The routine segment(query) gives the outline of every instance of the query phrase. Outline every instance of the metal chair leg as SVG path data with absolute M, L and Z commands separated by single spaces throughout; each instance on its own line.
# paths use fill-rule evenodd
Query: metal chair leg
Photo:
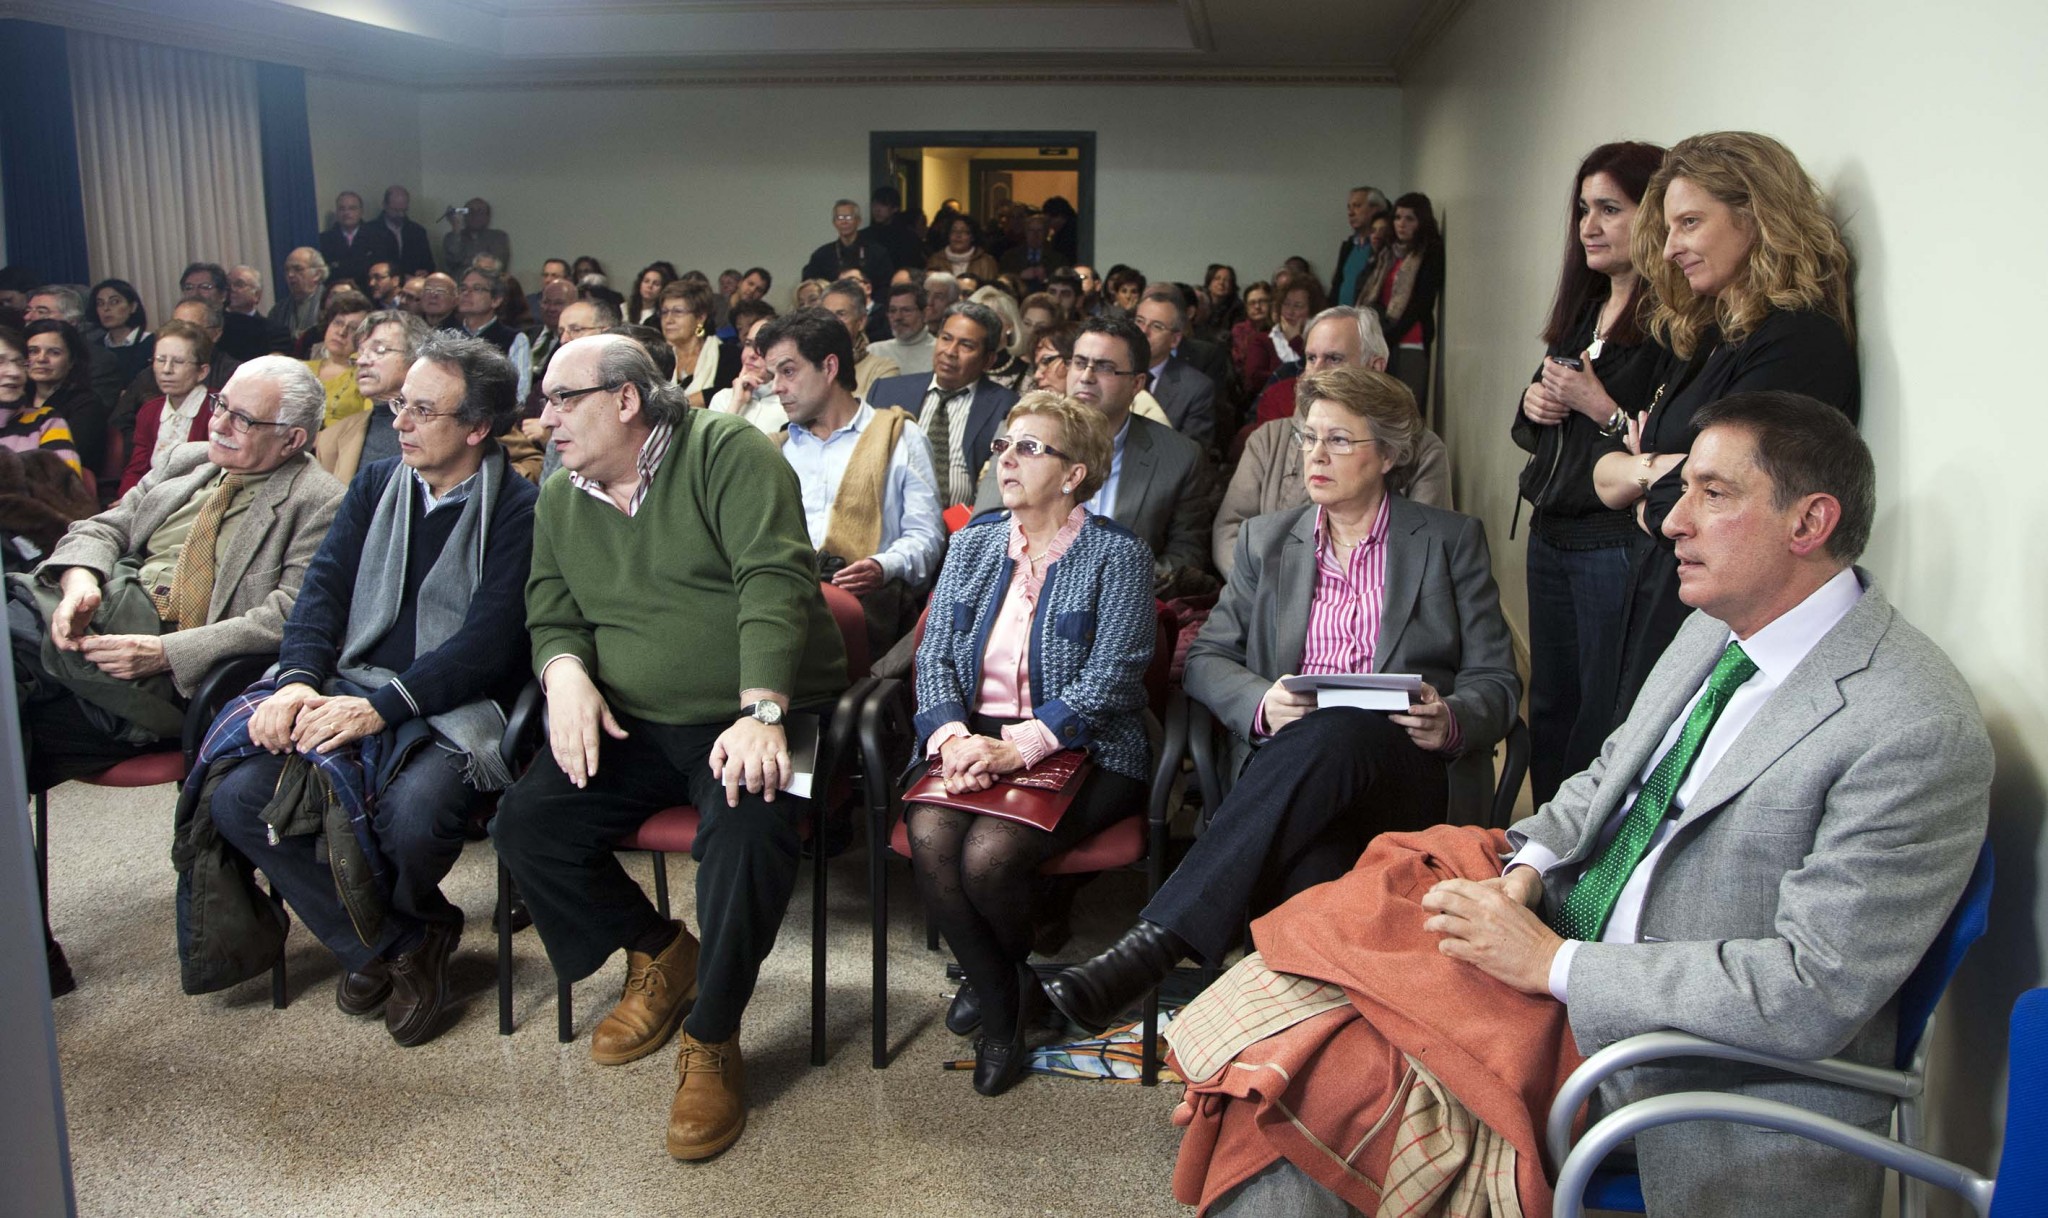
M 274 1009 L 282 1010 L 288 1005 L 288 982 L 285 950 L 286 942 L 281 940 L 278 956 L 271 972 L 271 1000 Z M 273 881 L 269 888 L 269 897 L 282 916 L 284 912 L 284 899 Z
M 1147 996 L 1145 1010 L 1146 1014 L 1142 1026 L 1141 1073 L 1141 1085 L 1149 1087 L 1158 1085 L 1160 1061 L 1157 1054 L 1156 1047 L 1160 1009 L 1160 990 L 1155 986 Z
M 34 833 L 35 855 L 42 913 L 47 928 L 49 920 L 48 824 L 48 791 L 40 791 L 34 795 Z
M 570 1043 L 574 1038 L 571 988 L 569 983 L 558 978 L 557 997 L 558 1031 L 558 1041 L 562 1043 Z
M 664 853 L 659 851 L 652 852 L 657 909 L 663 919 L 669 918 L 670 914 L 668 883 Z
M 497 971 L 499 1031 L 500 1036 L 509 1036 L 514 1030 L 512 1011 L 512 975 L 511 882 L 509 872 L 501 859 L 497 864 L 497 942 L 498 954 Z
M 827 995 L 826 914 L 827 889 L 826 854 L 822 815 L 814 815 L 813 852 L 813 878 L 811 942 L 812 949 L 811 1064 L 815 1067 L 823 1066 L 826 1060 L 825 1031 Z
M 873 810 L 870 817 L 868 861 L 871 919 L 872 988 L 871 995 L 871 1068 L 879 1070 L 887 1068 L 888 882 L 886 862 L 887 832 L 885 811 Z

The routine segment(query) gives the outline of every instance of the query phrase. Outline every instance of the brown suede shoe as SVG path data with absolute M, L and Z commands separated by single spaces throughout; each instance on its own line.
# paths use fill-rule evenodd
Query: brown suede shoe
M 632 1062 L 661 1048 L 679 1027 L 695 995 L 699 943 L 678 921 L 676 940 L 658 955 L 628 952 L 628 974 L 620 1000 L 593 1031 L 590 1052 L 593 1061 L 603 1066 Z
M 721 1153 L 736 1141 L 745 1128 L 744 1067 L 737 1037 L 715 1044 L 698 1041 L 685 1030 L 681 1035 L 677 1067 L 679 1079 L 667 1127 L 666 1141 L 668 1153 L 677 1160 L 692 1161 L 706 1159 Z

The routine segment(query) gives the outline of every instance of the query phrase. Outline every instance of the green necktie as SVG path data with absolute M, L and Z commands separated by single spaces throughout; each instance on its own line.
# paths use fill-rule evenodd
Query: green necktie
M 1610 839 L 1590 868 L 1583 873 L 1552 920 L 1553 929 L 1566 938 L 1592 941 L 1600 936 L 1633 870 L 1642 859 L 1699 749 L 1732 694 L 1758 671 L 1756 665 L 1735 642 L 1731 642 L 1707 680 L 1706 690 L 1694 706 L 1678 738 L 1652 772 L 1617 833 Z

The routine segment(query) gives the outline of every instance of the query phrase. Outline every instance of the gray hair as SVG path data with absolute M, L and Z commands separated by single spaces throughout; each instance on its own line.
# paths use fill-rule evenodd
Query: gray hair
M 963 300 L 953 304 L 946 309 L 941 320 L 941 328 L 946 319 L 961 315 L 983 330 L 986 351 L 992 355 L 1002 347 L 1003 321 L 994 309 L 977 300 Z
M 310 265 L 324 276 L 329 272 L 330 268 L 324 257 L 316 247 L 309 246 L 295 248 L 287 255 L 287 259 L 295 255 L 305 254 Z
M 1170 305 L 1174 311 L 1173 329 L 1177 333 L 1185 333 L 1187 306 L 1180 290 L 1171 283 L 1157 283 L 1147 288 L 1141 296 L 1141 301 L 1153 301 Z
M 952 299 L 957 300 L 960 294 L 960 285 L 957 277 L 948 272 L 939 271 L 927 273 L 924 282 L 925 289 L 929 297 L 935 297 L 943 292 Z
M 474 275 L 483 279 L 487 290 L 494 299 L 504 296 L 504 276 L 501 270 L 490 267 L 485 267 L 473 262 L 456 276 L 459 287 L 461 279 Z
M 359 348 L 379 326 L 396 325 L 401 327 L 404 356 L 408 362 L 417 358 L 422 346 L 434 332 L 421 317 L 407 310 L 399 309 L 385 309 L 369 313 L 358 323 L 355 338 Z
M 1330 320 L 1349 320 L 1356 326 L 1360 339 L 1360 363 L 1367 366 L 1375 359 L 1383 361 L 1389 359 L 1390 354 L 1377 311 L 1368 306 L 1332 306 L 1315 315 L 1303 330 L 1304 344 L 1309 333 L 1318 325 Z
M 492 341 L 442 331 L 433 334 L 417 349 L 416 360 L 431 362 L 459 375 L 464 383 L 464 396 L 455 410 L 455 421 L 466 428 L 488 421 L 493 436 L 510 428 L 517 405 L 517 373 L 505 356 Z
M 305 431 L 309 441 L 320 430 L 326 403 L 325 388 L 305 363 L 287 356 L 271 354 L 255 358 L 240 365 L 234 377 L 266 381 L 278 388 L 280 399 L 276 421 L 289 427 L 296 427 Z
M 210 330 L 220 330 L 224 324 L 225 307 L 219 302 L 211 301 L 203 297 L 191 296 L 178 301 L 173 308 L 174 315 L 177 307 L 196 305 L 204 310 L 205 319 L 204 326 Z
M 1015 299 L 1002 289 L 991 284 L 976 290 L 969 299 L 971 303 L 978 303 L 997 314 L 1001 322 L 996 346 L 1014 353 L 1029 340 L 1023 329 L 1021 315 Z M 1008 336 L 1007 341 L 1002 337 L 1006 332 Z
M 1391 213 L 1393 209 L 1390 201 L 1386 195 L 1376 187 L 1368 186 L 1357 186 L 1349 193 L 1363 193 L 1367 195 L 1368 207 L 1375 212 Z
M 233 274 L 245 272 L 252 276 L 259 290 L 261 290 L 265 282 L 263 273 L 260 268 L 244 264 L 238 264 L 230 269 L 230 278 Z
M 30 300 L 38 296 L 54 297 L 58 302 L 58 310 L 65 320 L 76 326 L 82 324 L 85 316 L 85 294 L 74 286 L 59 284 L 47 284 L 29 293 Z
M 603 340 L 596 369 L 601 383 L 610 391 L 631 384 L 637 388 L 642 404 L 642 412 L 650 424 L 679 422 L 687 409 L 687 392 L 662 378 L 654 361 L 640 343 L 619 335 L 590 336 Z M 588 338 L 576 341 L 592 341 Z

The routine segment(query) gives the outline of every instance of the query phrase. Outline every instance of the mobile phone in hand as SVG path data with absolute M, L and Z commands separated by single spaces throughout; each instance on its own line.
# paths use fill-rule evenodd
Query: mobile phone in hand
M 1548 357 L 1550 361 L 1573 370 L 1583 370 L 1583 363 L 1580 357 L 1574 356 L 1554 356 Z

